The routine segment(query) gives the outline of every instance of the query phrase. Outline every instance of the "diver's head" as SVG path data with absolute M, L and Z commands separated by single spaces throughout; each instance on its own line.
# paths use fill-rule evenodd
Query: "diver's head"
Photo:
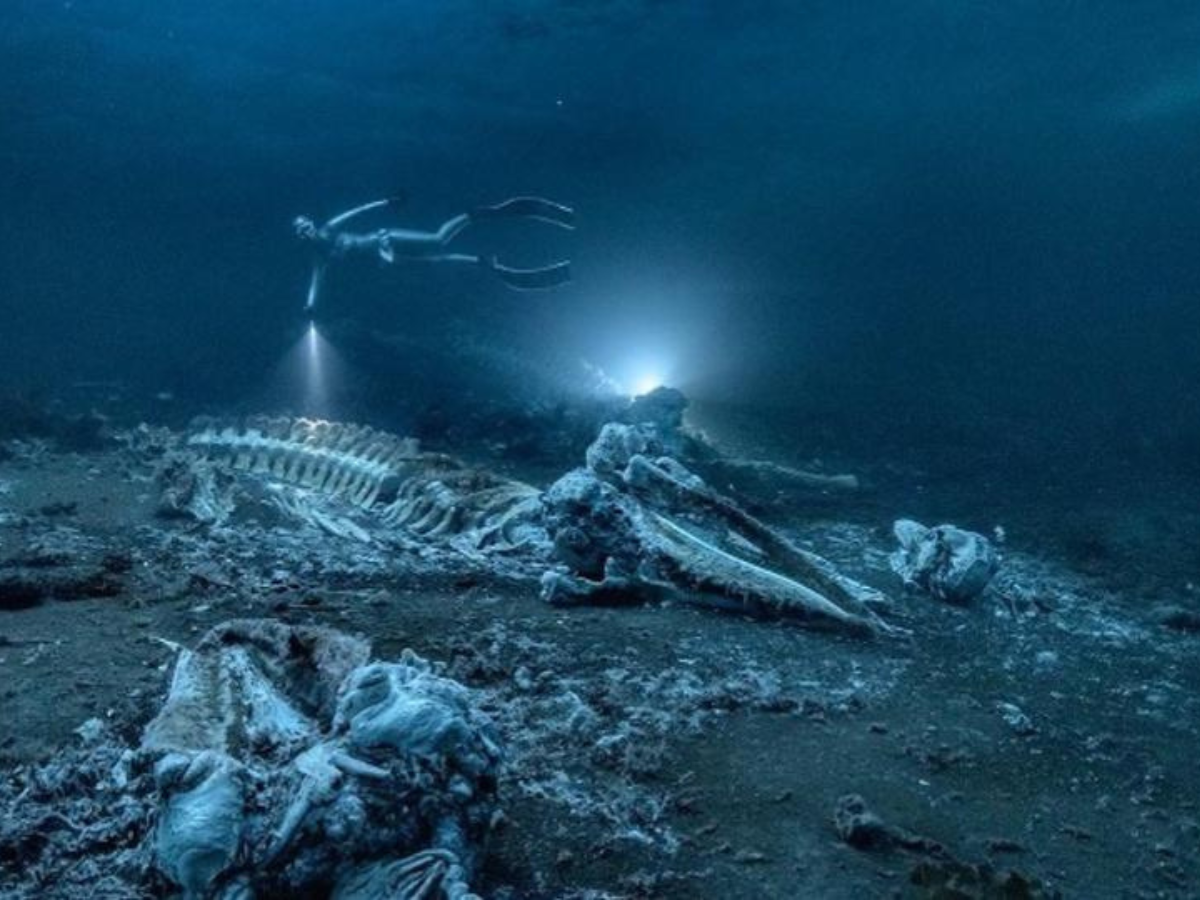
M 293 221 L 293 225 L 294 231 L 297 237 L 303 240 L 314 240 L 318 237 L 316 225 L 311 218 L 304 216 L 297 216 Z

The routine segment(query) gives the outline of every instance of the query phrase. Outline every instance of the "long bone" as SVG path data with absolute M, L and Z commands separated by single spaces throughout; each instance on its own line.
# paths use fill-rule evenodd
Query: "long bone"
M 703 483 L 687 483 L 671 474 L 667 467 L 639 455 L 634 455 L 621 477 L 635 494 L 649 500 L 659 507 L 674 511 L 704 511 L 728 523 L 732 531 L 748 539 L 762 554 L 767 565 L 778 573 L 790 576 L 791 580 L 809 585 L 808 590 L 823 595 L 824 601 L 862 616 L 872 615 L 863 599 L 873 595 L 873 591 L 832 574 L 824 560 L 795 546 L 791 541 Z
M 861 635 L 869 635 L 883 626 L 874 616 L 866 616 L 845 610 L 817 590 L 789 577 L 731 554 L 693 534 L 666 517 L 652 511 L 648 513 L 651 526 L 646 532 L 650 548 L 679 568 L 681 575 L 701 591 L 712 590 L 723 598 L 745 606 L 748 611 L 782 613 L 811 619 L 814 624 L 832 624 Z

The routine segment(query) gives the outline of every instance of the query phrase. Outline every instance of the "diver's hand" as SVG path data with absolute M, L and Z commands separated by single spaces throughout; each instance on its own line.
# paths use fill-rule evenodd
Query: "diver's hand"
M 323 278 L 324 266 L 320 264 L 314 266 L 311 277 L 305 305 L 305 310 L 312 310 L 316 305 Z
M 304 240 L 314 240 L 317 235 L 317 230 L 314 222 L 311 218 L 304 216 L 297 216 L 293 221 L 294 232 L 297 237 Z

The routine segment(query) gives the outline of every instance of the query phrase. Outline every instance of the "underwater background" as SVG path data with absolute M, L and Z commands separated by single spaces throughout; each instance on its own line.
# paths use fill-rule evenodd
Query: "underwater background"
M 8 0 L 0 11 L 0 295 L 5 383 L 36 388 L 118 380 L 129 392 L 170 393 L 189 408 L 240 401 L 261 391 L 302 329 L 308 259 L 288 226 L 294 214 L 325 216 L 374 197 L 403 192 L 402 224 L 429 228 L 459 210 L 523 192 L 574 204 L 582 224 L 565 246 L 575 262 L 575 284 L 547 295 L 516 295 L 473 272 L 348 267 L 338 275 L 322 314 L 409 341 L 409 359 L 452 339 L 512 354 L 527 366 L 503 391 L 539 390 L 537 365 L 560 372 L 586 360 L 621 383 L 654 375 L 699 399 L 783 408 L 776 420 L 803 441 L 830 430 L 841 448 L 954 446 L 991 465 L 1197 468 L 1200 428 L 1200 65 L 1200 10 L 1190 3 L 726 3 L 619 0 L 612 2 L 176 2 Z M 413 369 L 351 353 L 345 362 L 376 387 L 349 389 L 350 398 L 411 393 Z M 416 366 L 425 383 L 486 393 L 499 387 L 460 360 Z M 517 257 L 545 253 L 542 234 L 533 232 Z
M 1200 893 L 1200 116 L 1200 4 L 1151 0 L 839 1 L 831 0 L 0 0 L 0 900 L 245 896 L 361 900 L 664 900 L 794 898 L 948 900 L 1195 899 Z M 501 268 L 387 258 L 378 228 L 430 229 L 471 210 L 479 212 L 449 249 L 522 269 L 569 259 L 573 279 L 550 290 L 512 291 Z M 368 252 L 339 256 L 315 223 L 377 198 L 397 198 L 347 226 Z M 329 261 L 316 309 L 304 307 L 316 258 Z

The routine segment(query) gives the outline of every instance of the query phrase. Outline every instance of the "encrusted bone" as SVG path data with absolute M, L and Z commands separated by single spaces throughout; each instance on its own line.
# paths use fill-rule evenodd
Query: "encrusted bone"
M 465 880 L 463 867 L 453 853 L 443 850 L 421 851 L 396 862 L 374 864 L 354 870 L 342 877 L 334 888 L 329 900 L 357 900 L 364 897 L 380 897 L 389 900 L 425 900 L 444 896 L 448 900 L 480 900 L 469 889 Z
M 685 469 L 680 477 L 679 464 L 668 458 L 653 462 L 640 455 L 632 457 L 623 474 L 623 479 L 633 492 L 651 503 L 677 514 L 700 511 L 727 523 L 732 534 L 740 536 L 761 554 L 764 565 L 756 568 L 769 567 L 779 574 L 809 585 L 811 593 L 820 595 L 833 606 L 847 610 L 859 616 L 869 615 L 868 602 L 877 598 L 879 593 L 835 573 L 828 562 L 815 554 L 799 549 L 784 536 L 743 510 L 731 500 L 717 493 Z

